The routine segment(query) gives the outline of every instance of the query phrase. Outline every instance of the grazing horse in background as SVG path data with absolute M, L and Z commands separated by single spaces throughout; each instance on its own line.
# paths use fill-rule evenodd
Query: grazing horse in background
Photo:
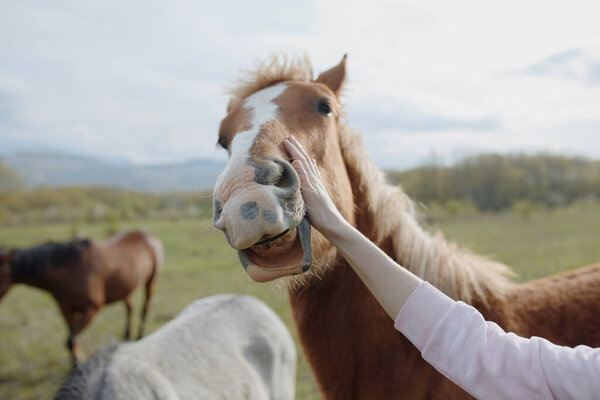
M 295 391 L 296 351 L 291 335 L 284 324 L 272 310 L 256 298 L 239 295 L 218 295 L 195 301 L 170 322 L 149 336 L 137 342 L 110 346 L 72 372 L 56 395 L 55 400 L 95 399 L 100 400 L 137 400 L 154 399 L 161 400 L 208 399 L 293 400 Z
M 159 239 L 145 232 L 139 231 L 131 231 L 118 234 L 102 241 L 84 239 L 65 242 L 51 242 L 27 249 L 13 249 L 0 255 L 0 298 L 5 294 L 13 283 L 22 283 L 48 291 L 56 300 L 67 323 L 69 331 L 67 345 L 75 363 L 80 357 L 77 342 L 77 336 L 90 322 L 99 310 L 106 304 L 122 300 L 126 303 L 127 315 L 125 339 L 130 339 L 132 320 L 132 297 L 134 290 L 144 284 L 146 291 L 138 337 L 143 336 L 144 325 L 158 271 L 163 261 L 163 249 Z
M 229 243 L 236 249 L 243 267 L 253 280 L 264 281 L 288 276 L 291 305 L 300 340 L 325 398 L 332 399 L 463 399 L 471 397 L 424 361 L 416 348 L 393 327 L 392 321 L 337 250 L 307 223 L 298 178 L 282 145 L 284 139 L 292 133 L 316 161 L 325 186 L 343 216 L 398 263 L 439 288 L 452 298 L 470 303 L 479 309 L 486 319 L 522 336 L 542 336 L 557 344 L 600 346 L 600 264 L 520 284 L 510 281 L 511 271 L 507 266 L 457 247 L 439 234 L 431 234 L 420 225 L 412 203 L 401 188 L 389 185 L 364 149 L 361 138 L 348 128 L 339 98 L 346 75 L 345 56 L 340 64 L 314 78 L 308 60 L 289 61 L 278 57 L 264 64 L 234 88 L 226 117 L 221 124 L 218 143 L 229 151 L 229 160 L 214 189 L 214 226 L 223 230 Z

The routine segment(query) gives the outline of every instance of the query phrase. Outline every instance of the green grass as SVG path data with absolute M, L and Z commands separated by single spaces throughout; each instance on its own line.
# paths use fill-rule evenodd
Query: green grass
M 513 211 L 494 214 L 485 214 L 461 218 L 444 218 L 435 225 L 445 233 L 447 237 L 455 240 L 477 253 L 490 256 L 509 265 L 517 274 L 517 280 L 524 281 L 579 267 L 600 261 L 600 201 L 582 201 L 570 207 L 551 209 L 535 212 L 525 219 Z
M 587 202 L 573 207 L 535 212 L 526 221 L 514 213 L 486 214 L 464 217 L 450 217 L 434 220 L 433 226 L 445 232 L 446 236 L 479 253 L 487 254 L 514 267 L 521 280 L 525 280 L 600 261 L 600 226 L 597 222 L 600 206 L 598 202 Z M 251 281 L 239 265 L 234 251 L 228 247 L 221 233 L 211 227 L 209 220 L 190 220 L 153 220 L 121 223 L 121 228 L 144 228 L 161 238 L 165 247 L 166 261 L 158 280 L 147 328 L 148 333 L 162 326 L 194 299 L 220 293 L 246 293 L 262 299 L 277 312 L 297 338 L 286 293 L 274 285 L 257 284 Z M 17 284 L 0 303 L 0 399 L 40 399 L 51 398 L 69 370 L 69 359 L 64 344 L 68 332 L 52 298 L 45 292 Z M 126 314 L 121 302 L 106 307 L 83 333 L 81 337 L 82 348 L 88 356 L 109 343 L 122 337 Z M 68 240 L 73 230 L 69 224 L 53 224 L 4 227 L 0 228 L 0 245 L 17 246 L 30 246 L 49 239 Z M 299 347 L 297 399 L 315 399 L 319 397 L 313 376 Z M 92 237 L 101 238 L 106 229 L 105 224 L 98 223 L 85 226 L 86 233 Z M 141 291 L 136 297 L 136 315 L 141 303 Z

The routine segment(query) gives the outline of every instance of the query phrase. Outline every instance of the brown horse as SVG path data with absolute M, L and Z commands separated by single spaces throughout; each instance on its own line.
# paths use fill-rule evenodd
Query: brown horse
M 317 232 L 311 231 L 304 219 L 304 205 L 299 192 L 299 180 L 282 146 L 282 140 L 292 133 L 315 159 L 329 193 L 345 218 L 399 263 L 451 296 L 476 306 L 486 318 L 523 337 L 542 336 L 558 344 L 600 346 L 600 264 L 521 284 L 511 282 L 511 270 L 502 264 L 459 248 L 438 234 L 430 234 L 418 223 L 412 203 L 400 188 L 386 184 L 383 175 L 365 152 L 360 136 L 351 132 L 346 123 L 339 97 L 346 74 L 345 56 L 340 64 L 313 79 L 310 64 L 305 60 L 290 62 L 279 57 L 261 66 L 233 90 L 226 117 L 221 124 L 218 143 L 229 151 L 229 161 L 217 182 L 214 193 L 214 225 L 225 232 L 228 242 L 237 249 L 241 263 L 252 278 L 261 281 L 297 274 L 288 278 L 291 303 L 301 342 L 325 399 L 463 399 L 471 397 L 427 364 L 413 345 L 393 328 L 393 323 L 336 249 Z
M 0 299 L 5 294 L 13 283 L 22 283 L 48 291 L 57 302 L 69 328 L 68 345 L 74 363 L 80 358 L 77 342 L 77 336 L 90 322 L 99 310 L 106 304 L 121 300 L 125 302 L 127 313 L 125 340 L 130 338 L 132 319 L 132 294 L 137 287 L 145 285 L 146 291 L 138 337 L 143 336 L 144 325 L 157 274 L 163 259 L 163 252 L 160 240 L 147 233 L 140 231 L 132 231 L 118 234 L 101 242 L 87 239 L 56 243 L 50 242 L 29 249 L 13 250 L 0 255 Z

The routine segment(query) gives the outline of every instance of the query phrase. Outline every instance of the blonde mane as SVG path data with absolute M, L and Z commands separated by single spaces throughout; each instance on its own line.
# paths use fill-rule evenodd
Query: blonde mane
M 507 277 L 515 275 L 506 265 L 472 253 L 446 240 L 441 233 L 430 234 L 419 223 L 413 203 L 399 186 L 393 186 L 387 183 L 383 173 L 374 163 L 364 148 L 361 135 L 350 131 L 345 122 L 340 122 L 338 129 L 340 136 L 341 147 L 347 168 L 357 186 L 358 195 L 355 202 L 359 208 L 368 210 L 370 216 L 371 232 L 363 232 L 379 245 L 386 240 L 391 240 L 394 259 L 420 277 L 438 288 L 454 299 L 470 302 L 477 298 L 487 305 L 490 295 L 500 298 L 513 283 Z

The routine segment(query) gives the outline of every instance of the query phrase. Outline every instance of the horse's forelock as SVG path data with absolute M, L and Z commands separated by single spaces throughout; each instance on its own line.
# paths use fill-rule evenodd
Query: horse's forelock
M 283 81 L 311 81 L 313 78 L 313 72 L 312 65 L 308 56 L 291 56 L 282 54 L 278 54 L 257 63 L 255 67 L 246 71 L 227 91 L 231 98 L 228 111 L 230 111 L 246 98 L 256 92 Z

